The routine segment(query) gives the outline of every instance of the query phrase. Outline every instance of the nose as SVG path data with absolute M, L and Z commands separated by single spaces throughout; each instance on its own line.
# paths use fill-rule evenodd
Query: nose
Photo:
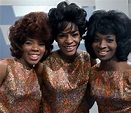
M 33 44 L 32 49 L 34 51 L 39 51 L 39 47 L 38 44 Z
M 66 43 L 72 43 L 73 41 L 73 37 L 70 35 L 69 34 L 66 38 Z
M 106 46 L 106 42 L 103 40 L 99 42 L 99 47 L 101 48 L 105 48 Z

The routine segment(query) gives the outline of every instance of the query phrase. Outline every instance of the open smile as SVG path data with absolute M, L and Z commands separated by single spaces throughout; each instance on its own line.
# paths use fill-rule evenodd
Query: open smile
M 65 46 L 66 51 L 73 51 L 76 47 L 77 46 Z
M 101 50 L 98 51 L 99 56 L 106 56 L 107 55 L 109 51 Z
M 29 54 L 31 60 L 38 60 L 40 56 L 39 54 Z

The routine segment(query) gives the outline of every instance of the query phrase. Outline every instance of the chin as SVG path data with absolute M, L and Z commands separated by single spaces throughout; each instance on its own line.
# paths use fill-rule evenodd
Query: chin
M 71 52 L 66 55 L 68 56 L 72 56 L 76 53 L 75 52 Z
M 32 66 L 37 64 L 38 62 L 39 61 L 37 61 L 30 62 L 30 66 L 31 64 Z
M 99 59 L 103 62 L 107 62 L 111 60 L 112 59 Z

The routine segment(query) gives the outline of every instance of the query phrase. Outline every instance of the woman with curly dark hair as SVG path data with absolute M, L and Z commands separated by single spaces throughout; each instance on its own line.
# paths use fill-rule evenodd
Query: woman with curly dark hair
M 52 45 L 53 39 L 51 33 L 51 27 L 49 23 L 49 20 L 46 13 L 42 12 L 31 12 L 18 20 L 10 27 L 9 38 L 11 46 L 10 51 L 11 49 L 11 55 L 15 58 L 6 58 L 0 61 L 0 113 L 38 113 L 40 105 L 41 99 L 42 94 L 41 94 L 39 82 L 38 78 L 34 70 L 35 65 L 41 60 L 46 59 L 46 58 L 52 49 Z
M 98 58 L 100 59 L 100 63 L 92 67 L 91 71 L 89 75 L 89 82 L 91 86 L 91 93 L 96 101 L 98 106 L 99 112 L 102 113 L 130 113 L 131 111 L 131 63 L 128 62 L 128 56 L 131 51 L 131 21 L 125 13 L 114 10 L 107 11 L 101 10 L 99 10 L 94 12 L 94 14 L 90 17 L 88 25 L 88 29 L 87 36 L 85 39 L 85 43 L 86 49 L 90 54 L 93 58 Z
M 89 54 L 86 51 L 78 50 L 79 44 L 87 29 L 86 26 L 86 11 L 81 8 L 74 3 L 68 4 L 65 2 L 60 2 L 57 6 L 57 8 L 53 8 L 49 10 L 48 16 L 52 26 L 52 30 L 53 36 L 56 42 L 58 43 L 59 49 L 52 52 L 51 53 L 47 59 L 43 62 L 43 83 L 44 81 L 43 90 L 43 112 L 46 113 L 88 113 L 92 103 L 90 100 L 90 106 L 88 103 L 89 99 L 91 99 L 88 94 L 89 93 L 87 88 L 89 68 L 91 67 L 91 63 Z

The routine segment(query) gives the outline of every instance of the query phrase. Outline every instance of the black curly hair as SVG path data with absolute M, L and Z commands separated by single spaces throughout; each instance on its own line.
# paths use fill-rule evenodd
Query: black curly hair
M 86 28 L 86 22 L 87 24 L 86 18 L 87 14 L 85 10 L 81 8 L 77 5 L 74 3 L 69 4 L 66 2 L 60 2 L 57 6 L 57 8 L 54 8 L 50 9 L 48 14 L 50 22 L 51 22 L 52 28 L 52 32 L 55 39 L 58 34 L 59 33 L 65 29 L 70 22 L 75 24 L 77 26 L 80 33 L 81 38 L 85 33 L 87 29 Z
M 116 36 L 117 49 L 115 54 L 119 62 L 120 61 L 126 61 L 128 60 L 128 56 L 131 51 L 131 21 L 128 17 L 127 15 L 122 12 L 115 10 L 111 10 L 107 11 L 103 10 L 98 10 L 93 13 L 93 14 L 89 19 L 88 25 L 88 29 L 87 36 L 85 38 L 85 45 L 87 52 L 91 53 L 90 54 L 93 58 L 97 58 L 96 53 L 95 55 L 94 51 L 92 47 L 92 43 L 94 42 L 95 37 L 95 33 L 98 32 L 105 35 L 110 34 L 112 34 Z

